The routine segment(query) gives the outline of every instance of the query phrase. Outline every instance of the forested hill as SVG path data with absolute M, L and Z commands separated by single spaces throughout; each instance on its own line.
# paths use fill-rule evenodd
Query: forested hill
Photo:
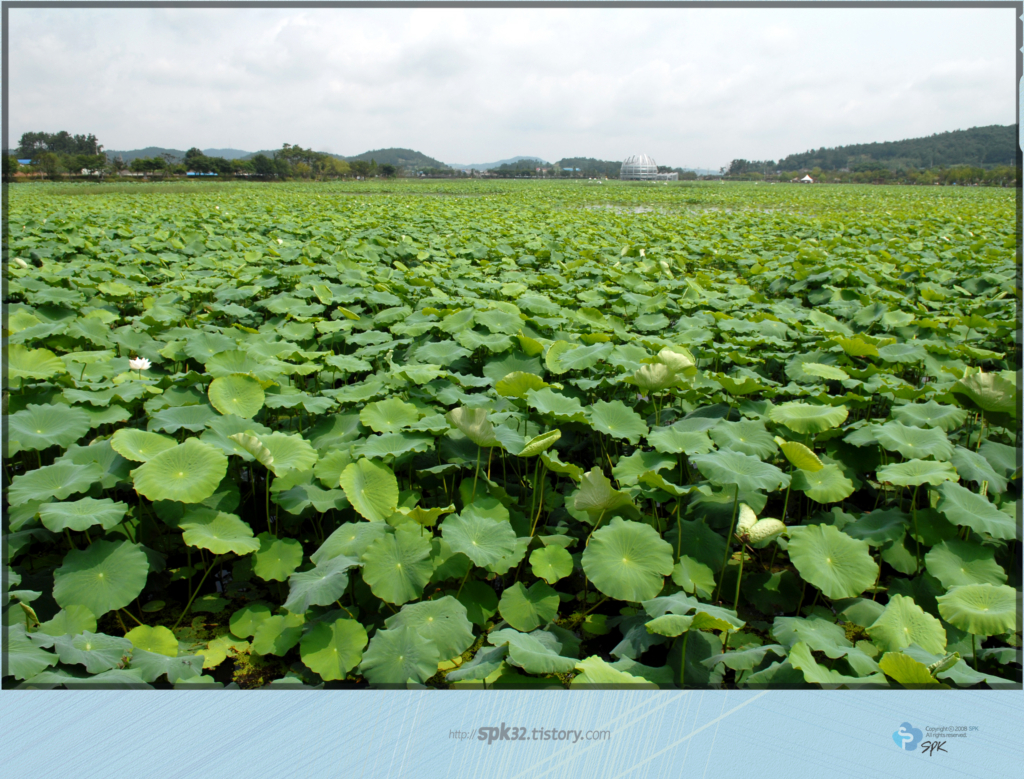
M 373 160 L 379 165 L 389 164 L 401 169 L 425 167 L 443 169 L 449 167 L 444 163 L 414 150 L 400 148 L 389 148 L 369 151 L 356 155 L 343 158 L 349 161 L 358 160 L 369 161 Z
M 1017 143 L 1017 125 L 992 125 L 936 134 L 926 137 L 896 141 L 823 148 L 789 156 L 779 161 L 777 167 L 783 170 L 802 170 L 817 167 L 823 170 L 897 168 L 932 168 L 940 166 L 970 165 L 980 167 L 1015 164 Z

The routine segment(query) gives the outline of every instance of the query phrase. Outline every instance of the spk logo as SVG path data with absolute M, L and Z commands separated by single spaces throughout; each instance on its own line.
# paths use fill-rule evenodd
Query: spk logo
M 892 735 L 893 739 L 897 746 L 906 751 L 913 751 L 920 745 L 923 738 L 923 734 L 921 730 L 913 727 L 909 722 L 904 722 L 900 726 Z

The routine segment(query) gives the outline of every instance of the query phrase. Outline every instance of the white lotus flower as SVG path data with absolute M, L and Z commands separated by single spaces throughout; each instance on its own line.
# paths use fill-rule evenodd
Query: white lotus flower
M 151 366 L 151 362 L 146 358 L 137 358 L 135 359 L 129 359 L 129 366 L 131 370 L 148 370 Z

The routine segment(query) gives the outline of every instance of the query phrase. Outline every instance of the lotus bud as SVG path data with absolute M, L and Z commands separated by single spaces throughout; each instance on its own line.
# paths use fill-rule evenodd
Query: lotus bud
M 741 503 L 739 506 L 739 515 L 736 527 L 736 536 L 742 536 L 747 534 L 757 521 L 757 516 L 747 504 Z
M 753 544 L 770 540 L 786 531 L 786 525 L 778 519 L 767 518 L 758 521 L 752 526 L 748 532 L 748 537 Z

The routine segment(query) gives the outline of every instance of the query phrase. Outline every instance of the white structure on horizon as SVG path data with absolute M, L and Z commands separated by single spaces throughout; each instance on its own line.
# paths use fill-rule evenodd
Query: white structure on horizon
M 645 154 L 629 156 L 621 165 L 619 179 L 626 180 L 664 181 L 673 180 L 678 180 L 678 173 L 659 173 L 657 165 L 653 158 Z

